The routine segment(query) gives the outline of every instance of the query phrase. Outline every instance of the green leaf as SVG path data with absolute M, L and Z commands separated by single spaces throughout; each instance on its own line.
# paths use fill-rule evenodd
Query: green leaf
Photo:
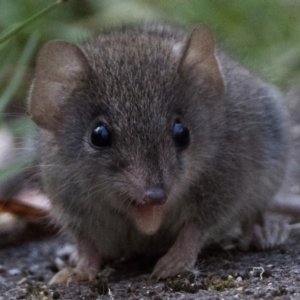
M 16 68 L 17 70 L 14 75 L 9 84 L 3 93 L 0 97 L 0 113 L 3 112 L 9 102 L 16 92 L 20 84 L 24 74 L 28 66 L 31 57 L 36 47 L 38 39 L 38 37 L 37 33 L 33 33 L 30 37 L 27 43 L 24 48 L 23 52 L 17 64 Z
M 56 2 L 50 5 L 44 9 L 34 15 L 26 20 L 22 23 L 11 30 L 5 34 L 1 37 L 0 38 L 0 44 L 4 43 L 5 42 L 14 36 L 24 28 L 39 18 L 40 18 L 48 13 L 53 9 L 59 4 L 63 1 L 61 0 L 57 0 Z

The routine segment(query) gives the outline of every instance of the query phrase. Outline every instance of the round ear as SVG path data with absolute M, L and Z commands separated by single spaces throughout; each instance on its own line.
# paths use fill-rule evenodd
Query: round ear
M 33 121 L 39 126 L 48 130 L 53 130 L 55 126 L 55 117 L 59 109 L 60 105 L 64 103 L 75 88 L 79 87 L 85 84 L 87 80 L 89 69 L 89 65 L 86 57 L 82 50 L 77 45 L 62 41 L 50 41 L 41 50 L 37 62 L 36 70 L 29 97 L 29 114 Z
M 204 91 L 208 92 L 209 100 L 215 101 L 221 98 L 224 92 L 224 83 L 215 54 L 214 40 L 210 31 L 206 26 L 200 25 L 195 27 L 183 48 L 183 52 L 180 61 L 178 69 L 178 73 L 185 78 L 193 80 L 199 84 L 203 89 Z

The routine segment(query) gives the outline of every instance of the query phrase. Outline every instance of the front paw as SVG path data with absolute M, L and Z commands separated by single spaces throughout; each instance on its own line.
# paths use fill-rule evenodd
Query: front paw
M 50 280 L 49 284 L 68 284 L 72 282 L 85 281 L 90 280 L 90 281 L 95 279 L 99 271 L 101 262 L 101 254 L 97 250 L 92 244 L 86 241 L 78 239 L 78 244 L 77 251 L 73 251 L 72 259 L 78 260 L 75 268 L 66 267 L 60 271 Z
M 253 247 L 258 250 L 268 250 L 283 245 L 286 241 L 289 235 L 290 231 L 290 226 L 287 218 L 283 216 L 271 213 L 267 213 L 262 216 L 262 221 L 258 222 L 254 222 L 255 218 L 251 221 L 247 220 L 244 227 L 246 228 L 241 239 L 239 243 L 239 249 L 246 251 Z
M 75 267 L 77 268 L 65 268 L 60 271 L 55 275 L 52 278 L 49 282 L 49 285 L 56 284 L 69 284 L 72 282 L 85 281 L 90 280 L 90 281 L 95 279 L 97 275 L 98 271 L 96 268 L 81 268 Z
M 151 277 L 155 277 L 159 279 L 162 279 L 192 270 L 196 262 L 198 254 L 200 251 L 205 240 L 202 238 L 201 231 L 196 223 L 191 222 L 186 224 L 182 229 L 173 246 L 169 250 L 156 264 L 154 270 L 151 275 Z
M 150 278 L 155 277 L 158 279 L 163 279 L 180 274 L 187 272 L 192 271 L 197 259 L 197 255 L 195 256 L 191 256 L 179 253 L 173 252 L 169 253 L 168 251 L 168 253 L 159 259 L 155 266 Z
M 270 219 L 266 220 L 264 226 L 261 226 L 257 223 L 254 228 L 253 240 L 253 244 L 257 249 L 262 250 L 268 250 L 280 246 L 284 244 L 288 238 L 290 231 L 290 227 L 287 221 L 283 218 L 278 217 L 278 219 Z

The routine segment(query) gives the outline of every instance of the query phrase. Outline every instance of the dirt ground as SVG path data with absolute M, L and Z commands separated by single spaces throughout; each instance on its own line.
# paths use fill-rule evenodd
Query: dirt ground
M 149 276 L 155 261 L 136 260 L 131 262 L 120 261 L 106 267 L 102 275 L 96 281 L 64 286 L 47 286 L 47 283 L 53 275 L 69 256 L 70 248 L 62 237 L 51 237 L 38 241 L 25 242 L 21 245 L 7 247 L 0 249 L 0 300 L 31 299 L 29 300 L 70 299 L 88 300 L 93 299 L 152 299 L 156 300 L 165 299 L 291 299 L 300 299 L 300 231 L 294 231 L 286 245 L 280 248 L 265 252 L 243 252 L 236 250 L 228 250 L 213 248 L 207 250 L 199 257 L 198 268 L 193 273 L 163 281 L 150 280 Z

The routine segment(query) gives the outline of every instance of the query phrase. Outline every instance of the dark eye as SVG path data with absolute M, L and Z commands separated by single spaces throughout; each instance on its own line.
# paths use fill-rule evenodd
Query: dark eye
M 100 123 L 97 124 L 92 131 L 90 137 L 90 143 L 93 145 L 91 146 L 100 147 L 107 147 L 111 146 L 111 134 L 107 128 L 106 125 L 100 122 Z
M 189 132 L 188 128 L 183 125 L 179 120 L 176 120 L 173 127 L 173 139 L 176 146 L 177 147 L 181 149 L 182 149 L 186 148 L 189 144 L 190 140 L 189 136 Z

